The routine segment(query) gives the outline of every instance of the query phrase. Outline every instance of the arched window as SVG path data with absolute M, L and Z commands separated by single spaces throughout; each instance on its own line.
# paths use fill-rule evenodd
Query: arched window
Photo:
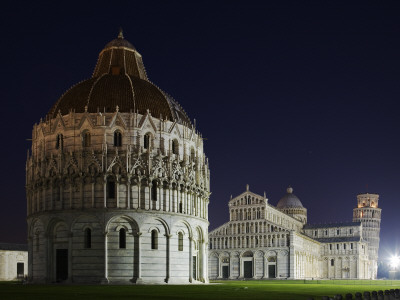
M 176 139 L 172 141 L 172 153 L 178 155 L 179 153 L 179 144 L 177 140 Z
M 121 249 L 125 249 L 126 247 L 126 230 L 123 228 L 122 227 L 119 231 L 119 248 Z
M 151 193 L 151 199 L 154 201 L 158 200 L 157 199 L 157 182 L 155 181 L 152 182 Z
M 63 147 L 63 136 L 62 134 L 58 134 L 57 136 L 56 143 L 56 149 L 61 149 L 62 151 Z
M 180 231 L 178 234 L 178 251 L 183 251 L 183 235 Z
M 123 146 L 122 145 L 122 135 L 120 131 L 118 130 L 117 129 L 114 133 L 114 146 L 119 147 Z
M 113 181 L 108 181 L 107 186 L 107 192 L 108 198 L 113 199 L 115 198 L 116 191 L 115 190 L 115 182 Z
M 91 136 L 89 131 L 85 130 L 82 134 L 82 146 L 85 147 L 89 147 L 91 144 Z
M 147 132 L 144 136 L 144 143 L 143 145 L 144 149 L 149 149 L 150 147 L 150 134 L 148 133 Z
M 151 233 L 151 249 L 158 249 L 158 234 L 157 230 L 152 230 Z
M 331 266 L 334 266 L 334 259 L 331 259 Z
M 183 211 L 182 203 L 180 201 L 179 206 L 179 212 L 182 213 Z
M 84 232 L 84 248 L 90 249 L 91 247 L 91 230 L 90 228 L 86 228 Z

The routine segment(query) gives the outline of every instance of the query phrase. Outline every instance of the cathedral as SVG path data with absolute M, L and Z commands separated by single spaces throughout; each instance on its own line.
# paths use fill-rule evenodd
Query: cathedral
M 286 194 L 279 200 L 276 206 L 271 205 L 265 195 L 261 196 L 250 191 L 248 184 L 246 191 L 235 198 L 231 198 L 228 204 L 230 217 L 229 221 L 209 233 L 209 254 L 208 263 L 210 279 L 369 279 L 376 279 L 381 215 L 381 210 L 378 206 L 379 194 L 362 194 L 357 196 L 357 206 L 353 210 L 353 222 L 318 224 L 307 224 L 307 210 L 297 196 L 293 193 L 293 189 L 289 187 Z
M 36 283 L 64 282 L 69 283 L 208 283 L 208 211 L 210 179 L 208 161 L 203 150 L 203 138 L 181 106 L 169 95 L 149 80 L 140 54 L 131 43 L 126 40 L 121 30 L 118 37 L 107 44 L 100 53 L 91 78 L 78 83 L 66 91 L 49 110 L 45 118 L 33 126 L 32 137 L 32 147 L 27 156 L 26 167 L 27 220 L 28 226 L 28 281 Z

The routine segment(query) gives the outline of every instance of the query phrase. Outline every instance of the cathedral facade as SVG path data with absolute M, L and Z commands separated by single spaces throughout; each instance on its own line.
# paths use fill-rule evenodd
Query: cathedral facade
M 286 194 L 280 199 L 276 206 L 271 205 L 266 197 L 252 193 L 247 185 L 246 191 L 235 198 L 231 198 L 228 204 L 230 216 L 230 221 L 209 232 L 209 279 L 350 279 L 376 279 L 381 214 L 381 210 L 378 206 L 379 194 L 362 194 L 357 196 L 357 207 L 353 209 L 353 222 L 311 225 L 307 223 L 307 210 L 302 204 L 298 197 L 293 194 L 293 189 L 289 187 Z
M 29 260 L 28 274 L 30 282 L 127 283 L 183 283 L 208 282 L 208 211 L 210 174 L 207 159 L 203 150 L 203 139 L 183 109 L 173 98 L 149 81 L 141 56 L 131 43 L 124 39 L 121 31 L 118 37 L 106 45 L 100 53 L 92 78 L 81 82 L 67 90 L 53 106 L 43 120 L 33 126 L 32 137 L 32 149 L 28 153 L 26 164 L 26 182 Z

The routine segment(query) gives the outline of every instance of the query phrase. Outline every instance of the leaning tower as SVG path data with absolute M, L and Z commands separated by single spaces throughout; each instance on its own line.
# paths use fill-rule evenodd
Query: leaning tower
M 366 193 L 367 194 L 361 194 L 357 196 L 357 207 L 353 209 L 353 222 L 362 222 L 363 232 L 363 237 L 368 243 L 369 254 L 369 258 L 372 263 L 370 270 L 372 278 L 376 279 L 377 275 L 377 265 L 379 245 L 379 240 L 381 217 L 381 208 L 378 208 L 379 195 Z

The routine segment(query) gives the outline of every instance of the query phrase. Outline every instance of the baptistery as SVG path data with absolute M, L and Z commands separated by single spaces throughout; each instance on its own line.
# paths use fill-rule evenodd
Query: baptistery
M 141 56 L 132 44 L 125 39 L 121 30 L 118 37 L 107 44 L 100 53 L 92 77 L 73 86 L 58 99 L 43 119 L 32 127 L 32 147 L 28 154 L 26 165 L 26 181 L 29 264 L 28 272 L 30 282 L 113 283 L 185 283 L 208 282 L 207 260 L 209 183 L 210 177 L 208 162 L 203 150 L 203 139 L 194 124 L 183 109 L 171 96 L 149 81 Z

